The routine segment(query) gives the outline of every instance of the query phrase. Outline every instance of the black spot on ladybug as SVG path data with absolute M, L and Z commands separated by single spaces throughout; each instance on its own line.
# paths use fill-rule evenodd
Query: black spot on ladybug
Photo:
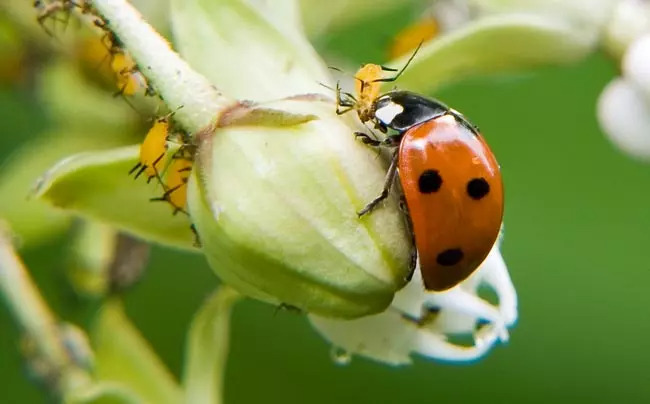
M 439 190 L 442 184 L 442 179 L 439 174 L 437 170 L 425 170 L 420 176 L 418 182 L 419 191 L 426 194 L 436 192 Z
M 488 194 L 490 190 L 490 186 L 488 182 L 483 178 L 474 178 L 467 183 L 467 193 L 472 199 L 479 200 Z
M 457 264 L 463 259 L 464 255 L 461 249 L 455 248 L 451 249 L 448 249 L 438 254 L 437 259 L 436 258 L 438 264 L 444 266 L 452 266 Z

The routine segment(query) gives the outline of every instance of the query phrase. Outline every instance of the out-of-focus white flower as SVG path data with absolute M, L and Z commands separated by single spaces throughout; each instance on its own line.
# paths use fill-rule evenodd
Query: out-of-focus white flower
M 472 20 L 496 15 L 513 14 L 528 14 L 555 21 L 559 23 L 563 23 L 570 27 L 575 35 L 588 38 L 595 44 L 599 33 L 610 15 L 611 11 L 617 0 L 439 0 L 434 2 L 428 12 L 432 14 L 438 21 L 442 32 L 448 32 Z
M 629 79 L 620 77 L 615 79 L 606 86 L 599 98 L 597 109 L 599 121 L 604 132 L 612 142 L 623 151 L 639 159 L 650 159 L 650 103 L 644 93 Z
M 464 362 L 477 360 L 483 356 L 497 343 L 508 339 L 508 327 L 513 326 L 517 319 L 517 300 L 516 293 L 497 243 L 476 273 L 457 286 L 445 292 L 435 293 L 425 291 L 419 269 L 415 271 L 413 278 L 407 286 L 396 294 L 391 306 L 383 313 L 352 320 L 338 320 L 310 315 L 313 326 L 334 346 L 335 360 L 344 364 L 353 355 L 359 355 L 394 365 L 408 364 L 411 360 L 411 353 L 443 361 Z M 483 286 L 494 291 L 498 299 L 496 306 L 480 297 L 477 292 Z M 472 345 L 463 345 L 453 342 L 450 336 L 471 336 Z
M 639 159 L 650 160 L 650 2 L 638 0 L 625 0 L 620 2 L 606 31 L 605 44 L 609 52 L 613 57 L 621 59 L 621 77 L 616 78 L 606 86 L 599 98 L 597 109 L 598 117 L 601 127 L 612 143 L 628 154 Z

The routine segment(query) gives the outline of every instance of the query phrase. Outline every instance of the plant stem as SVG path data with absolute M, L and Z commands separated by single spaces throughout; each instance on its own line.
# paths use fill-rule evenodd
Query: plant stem
M 212 123 L 220 111 L 234 103 L 230 98 L 226 97 L 211 83 L 203 76 L 194 70 L 175 52 L 171 48 L 169 43 L 145 21 L 137 10 L 126 0 L 93 0 L 92 2 L 96 10 L 107 23 L 109 28 L 118 38 L 136 62 L 140 70 L 171 110 L 177 111 L 175 117 L 189 132 L 194 132 Z
M 44 364 L 47 370 L 47 375 L 56 377 L 56 385 L 60 393 L 70 391 L 89 382 L 90 378 L 88 374 L 73 362 L 63 340 L 59 323 L 43 299 L 23 263 L 13 248 L 8 230 L 0 222 L 0 292 L 25 335 L 36 348 L 37 360 Z
M 243 297 L 231 287 L 222 285 L 202 306 L 196 314 L 189 331 L 185 358 L 184 382 L 186 403 L 207 404 L 220 404 L 223 400 L 223 383 L 226 364 L 229 350 L 230 320 L 233 305 Z

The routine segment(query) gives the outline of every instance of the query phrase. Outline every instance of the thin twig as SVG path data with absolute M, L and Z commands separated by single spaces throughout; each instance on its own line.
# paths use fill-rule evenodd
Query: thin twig
M 33 345 L 38 356 L 38 360 L 47 367 L 48 373 L 56 375 L 56 386 L 60 393 L 64 393 L 87 383 L 90 379 L 88 374 L 73 362 L 65 346 L 61 332 L 60 324 L 43 299 L 20 258 L 15 251 L 11 242 L 11 236 L 6 226 L 0 221 L 0 292 L 23 333 Z

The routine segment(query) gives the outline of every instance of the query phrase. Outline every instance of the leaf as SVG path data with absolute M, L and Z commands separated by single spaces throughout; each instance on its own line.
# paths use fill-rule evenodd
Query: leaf
M 189 218 L 183 214 L 172 215 L 173 209 L 167 202 L 151 202 L 150 198 L 162 196 L 163 191 L 154 179 L 149 185 L 142 176 L 135 180 L 128 176 L 128 172 L 138 161 L 139 145 L 113 149 L 105 151 L 81 153 L 62 160 L 41 177 L 36 188 L 36 197 L 58 207 L 75 212 L 85 217 L 102 221 L 140 237 L 164 244 L 186 249 L 193 249 L 194 236 L 190 228 L 191 224 Z
M 326 67 L 296 24 L 294 7 L 282 7 L 271 13 L 264 12 L 268 6 L 255 6 L 244 0 L 172 0 L 173 27 L 178 48 L 185 59 L 197 70 L 213 82 L 218 88 L 231 97 L 258 101 L 275 99 L 304 93 L 323 92 L 319 82 L 327 83 L 331 80 Z M 283 10 L 287 14 L 284 19 L 279 15 Z
M 91 339 L 95 352 L 96 375 L 99 380 L 123 385 L 142 398 L 144 402 L 162 404 L 176 404 L 182 402 L 182 392 L 171 374 L 146 341 L 125 315 L 122 304 L 119 300 L 114 299 L 105 303 L 91 331 Z
M 200 404 L 217 404 L 222 402 L 223 396 L 223 383 L 225 368 L 229 350 L 230 322 L 231 311 L 233 306 L 242 296 L 233 289 L 226 286 L 221 286 L 203 305 L 197 313 L 189 330 L 185 361 L 184 384 L 187 403 Z
M 92 148 L 104 147 L 115 144 L 115 140 L 104 137 L 96 138 L 85 135 L 81 136 L 69 133 L 56 132 L 51 134 L 26 142 L 5 161 L 0 167 L 0 210 L 4 219 L 8 221 L 12 229 L 20 238 L 22 246 L 38 244 L 63 231 L 69 223 L 69 216 L 34 198 L 30 198 L 31 188 L 36 178 L 58 160 L 69 154 Z
M 138 128 L 141 118 L 131 105 L 124 100 L 114 97 L 112 93 L 89 82 L 71 62 L 58 62 L 47 66 L 39 76 L 39 88 L 41 98 L 50 115 L 57 122 L 68 130 L 76 129 L 76 132 L 92 131 L 94 140 L 104 137 L 127 139 Z M 146 106 L 148 102 L 139 102 L 137 110 L 150 110 Z M 108 63 L 108 60 L 102 62 Z
M 341 1 L 299 0 L 306 31 L 311 37 L 323 35 L 327 35 L 327 31 L 331 32 L 343 29 L 347 27 L 359 25 L 370 19 L 373 19 L 402 8 L 406 5 L 418 4 L 418 0 L 385 1 L 367 0 Z
M 64 398 L 65 404 L 139 404 L 144 400 L 127 387 L 120 384 L 108 382 L 101 382 L 99 383 L 92 383 L 91 385 L 78 390 Z
M 480 19 L 466 26 L 425 44 L 399 79 L 399 86 L 405 88 L 415 88 L 420 91 L 431 92 L 442 86 L 468 77 L 516 71 L 539 66 L 570 63 L 579 60 L 593 49 L 594 39 L 590 34 L 578 35 L 575 28 L 560 20 L 531 14 L 504 14 Z M 409 54 L 387 65 L 397 68 L 404 67 Z M 391 86 L 395 83 L 386 83 Z

